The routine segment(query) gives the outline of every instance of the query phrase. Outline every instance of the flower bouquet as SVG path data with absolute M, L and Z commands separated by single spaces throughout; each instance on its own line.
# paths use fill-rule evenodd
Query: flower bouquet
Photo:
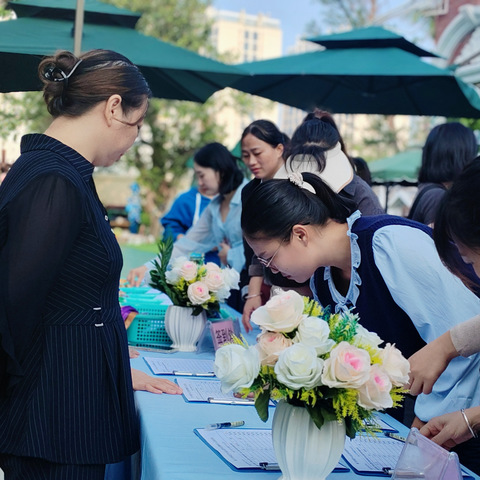
M 345 423 L 347 436 L 353 438 L 358 430 L 365 429 L 365 421 L 373 417 L 373 411 L 399 406 L 407 390 L 403 387 L 408 381 L 409 363 L 394 345 L 388 344 L 380 348 L 382 341 L 377 334 L 368 331 L 358 323 L 358 317 L 350 313 L 331 314 L 327 309 L 323 309 L 314 301 L 301 296 L 296 291 L 288 291 L 273 297 L 263 306 L 253 312 L 251 320 L 263 329 L 255 346 L 250 346 L 242 339 L 235 338 L 234 343 L 223 346 L 217 351 L 215 361 L 215 374 L 221 381 L 224 392 L 233 391 L 245 396 L 254 393 L 256 410 L 263 421 L 268 420 L 268 405 L 270 398 L 305 408 L 316 426 L 320 429 L 326 422 L 334 420 Z
M 236 270 L 229 268 L 221 268 L 214 263 L 200 264 L 185 257 L 178 257 L 170 262 L 173 249 L 173 239 L 170 237 L 158 243 L 158 260 L 153 261 L 155 268 L 150 272 L 151 278 L 151 286 L 166 294 L 175 306 L 188 307 L 193 307 L 193 315 L 198 315 L 204 311 L 210 314 L 220 311 L 220 303 L 224 302 L 229 298 L 231 289 L 238 289 L 239 274 Z

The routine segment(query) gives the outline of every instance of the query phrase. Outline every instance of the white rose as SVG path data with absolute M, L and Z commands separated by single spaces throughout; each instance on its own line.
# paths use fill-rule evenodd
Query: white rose
M 276 362 L 280 353 L 287 348 L 292 345 L 292 340 L 284 336 L 283 334 L 275 332 L 265 332 L 257 337 L 257 348 L 259 349 L 261 364 L 264 365 L 274 365 Z
M 183 256 L 179 256 L 171 261 L 168 269 L 167 270 L 165 275 L 167 283 L 174 285 L 176 285 L 179 281 L 182 276 L 181 270 L 184 263 L 185 263 L 189 260 Z
M 385 347 L 380 350 L 379 356 L 382 362 L 382 367 L 389 377 L 393 385 L 398 386 L 404 386 L 408 384 L 409 380 L 410 365 L 408 361 L 394 345 L 387 343 Z
M 387 373 L 382 370 L 378 365 L 373 365 L 370 370 L 369 378 L 366 383 L 359 388 L 358 393 L 358 404 L 367 409 L 382 410 L 393 406 L 393 401 L 390 395 L 392 384 Z
M 361 346 L 376 348 L 384 341 L 375 333 L 368 330 L 358 323 L 356 329 L 356 334 L 354 337 L 354 345 Z
M 274 370 L 278 380 L 280 382 L 292 389 L 297 390 L 303 387 L 309 389 L 322 384 L 321 378 L 324 361 L 318 357 L 314 348 L 297 343 L 286 349 L 281 352 L 275 365 Z
M 215 354 L 214 371 L 216 376 L 221 382 L 222 390 L 225 394 L 230 391 L 235 391 L 241 388 L 246 388 L 250 387 L 260 371 L 260 363 L 258 351 L 254 346 L 247 348 L 237 344 L 229 344 L 219 348 Z
M 187 257 L 183 256 L 179 256 L 171 260 L 170 264 L 171 264 L 172 269 L 176 269 L 180 270 L 185 263 L 189 261 Z
M 172 270 L 167 270 L 165 273 L 165 278 L 167 283 L 173 285 L 177 285 L 181 277 L 181 274 L 180 269 L 170 269 Z
M 182 266 L 180 270 L 181 275 L 187 282 L 190 281 L 194 280 L 197 276 L 198 270 L 198 264 L 192 261 L 186 261 Z
M 211 292 L 217 292 L 225 286 L 224 279 L 220 269 L 217 271 L 207 271 L 203 279 Z
M 330 329 L 327 322 L 317 317 L 306 317 L 299 324 L 297 333 L 295 337 L 294 342 L 302 343 L 313 347 L 316 349 L 317 355 L 321 355 L 330 351 L 335 344 L 335 341 L 329 339 Z
M 214 293 L 219 302 L 224 302 L 229 298 L 231 293 L 230 289 L 225 286 Z
M 358 348 L 352 345 L 347 342 L 343 341 L 331 350 L 329 358 L 325 362 L 324 371 L 322 377 L 322 382 L 326 385 L 331 387 L 346 388 L 357 388 L 367 382 L 370 374 L 370 357 L 367 351 Z
M 197 281 L 199 282 L 195 282 L 188 286 L 187 295 L 190 301 L 194 305 L 202 305 L 210 299 L 210 295 L 209 290 L 207 285 L 203 282 Z
M 251 321 L 269 331 L 284 332 L 288 333 L 294 330 L 299 324 L 303 317 L 304 302 L 301 295 L 294 291 L 290 290 L 274 296 L 263 306 L 256 309 L 251 316 Z
M 239 289 L 240 274 L 235 269 L 231 268 L 223 268 L 222 271 L 224 279 L 225 284 L 229 290 L 235 290 Z

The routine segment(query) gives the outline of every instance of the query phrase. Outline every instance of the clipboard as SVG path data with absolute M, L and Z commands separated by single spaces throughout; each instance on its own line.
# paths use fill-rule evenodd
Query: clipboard
M 214 430 L 207 430 L 203 428 L 198 428 L 193 431 L 212 451 L 234 471 L 241 472 L 250 471 L 254 472 L 259 471 L 280 471 L 274 452 L 271 433 L 271 429 L 239 428 L 225 428 Z M 338 463 L 333 472 L 345 472 L 350 471 L 348 467 L 342 463 Z
M 444 449 L 419 433 L 418 429 L 412 428 L 407 438 L 394 434 L 378 434 L 374 437 L 370 435 L 361 434 L 352 439 L 346 439 L 343 457 L 351 469 L 358 475 L 362 475 L 390 477 L 394 480 L 406 479 L 415 480 L 460 480 L 472 478 L 469 474 L 461 470 L 457 455 Z M 444 477 L 438 476 L 442 468 L 442 460 L 445 464 L 445 471 L 449 473 Z M 458 467 L 459 476 L 455 476 Z M 430 460 L 433 454 L 434 461 Z
M 213 360 L 205 359 L 175 358 L 153 357 L 143 357 L 153 374 L 158 375 L 171 375 L 197 377 L 215 377 Z
M 391 474 L 385 472 L 394 468 L 399 458 L 404 447 L 404 442 L 398 439 L 379 433 L 374 436 L 369 434 L 360 433 L 353 439 L 346 438 L 344 451 L 342 456 L 349 466 L 356 474 L 361 475 L 379 476 L 390 477 Z
M 176 383 L 184 390 L 182 395 L 185 401 L 190 402 L 202 402 L 216 404 L 224 404 L 237 405 L 254 406 L 255 402 L 253 398 L 239 398 L 234 396 L 233 392 L 223 393 L 221 389 L 221 381 L 214 379 L 204 380 L 196 378 L 197 379 L 187 378 L 177 378 Z M 270 400 L 269 406 L 274 406 L 275 404 Z

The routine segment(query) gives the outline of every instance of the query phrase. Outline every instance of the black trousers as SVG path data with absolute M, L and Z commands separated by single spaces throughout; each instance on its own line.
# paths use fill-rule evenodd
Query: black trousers
M 104 480 L 105 474 L 105 465 L 68 465 L 49 462 L 43 459 L 28 457 L 22 457 L 5 454 L 0 454 L 0 467 L 4 472 L 4 476 L 5 480 Z

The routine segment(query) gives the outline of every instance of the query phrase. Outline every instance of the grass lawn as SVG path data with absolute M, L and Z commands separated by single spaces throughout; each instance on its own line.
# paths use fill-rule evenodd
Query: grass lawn
M 142 265 L 148 261 L 156 256 L 157 252 L 157 244 L 144 244 L 134 245 L 128 244 L 130 245 L 120 245 L 122 251 L 123 259 L 124 264 L 122 269 L 121 278 L 126 278 L 127 274 L 131 269 Z

